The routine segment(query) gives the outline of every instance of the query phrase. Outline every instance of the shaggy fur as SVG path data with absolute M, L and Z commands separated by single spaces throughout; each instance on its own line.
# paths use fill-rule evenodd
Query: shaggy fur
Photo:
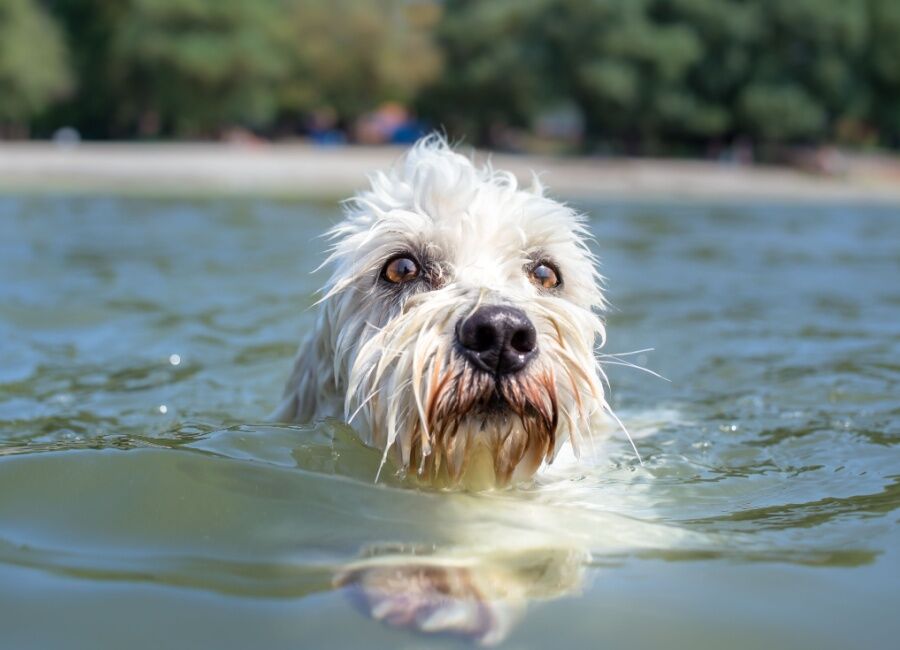
M 431 136 L 417 143 L 392 170 L 372 176 L 370 188 L 347 202 L 345 219 L 329 232 L 333 244 L 324 265 L 332 271 L 320 298 L 315 326 L 302 344 L 276 418 L 294 422 L 332 415 L 350 421 L 365 443 L 377 448 L 402 472 L 436 485 L 502 485 L 531 476 L 544 463 L 550 463 L 566 441 L 577 450 L 591 429 L 591 421 L 607 408 L 594 346 L 605 339 L 604 325 L 598 314 L 604 304 L 594 258 L 587 245 L 588 234 L 583 218 L 569 207 L 545 196 L 537 177 L 530 188 L 521 188 L 513 174 L 479 166 L 451 149 L 441 137 Z M 497 378 L 475 369 L 457 352 L 456 323 L 482 305 L 516 306 L 530 318 L 537 332 L 538 355 L 522 372 Z M 422 266 L 421 278 L 401 286 L 382 279 L 385 262 L 400 254 L 411 254 Z M 563 282 L 555 289 L 544 289 L 529 278 L 529 270 L 540 261 L 551 261 L 559 270 Z

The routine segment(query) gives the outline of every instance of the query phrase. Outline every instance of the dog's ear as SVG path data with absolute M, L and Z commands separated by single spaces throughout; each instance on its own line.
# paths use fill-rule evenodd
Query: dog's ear
M 316 417 L 339 416 L 342 405 L 338 398 L 334 370 L 333 356 L 327 344 L 329 337 L 315 331 L 306 335 L 299 348 L 291 375 L 285 387 L 281 402 L 271 415 L 269 419 L 285 422 L 307 422 Z

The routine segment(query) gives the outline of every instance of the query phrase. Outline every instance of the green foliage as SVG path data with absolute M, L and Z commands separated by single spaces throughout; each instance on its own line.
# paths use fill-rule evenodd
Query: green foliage
M 125 103 L 120 106 L 120 119 L 141 124 L 145 130 L 161 129 L 182 134 L 209 134 L 230 123 L 263 124 L 272 118 L 277 108 L 275 91 L 288 72 L 282 46 L 284 32 L 278 5 L 274 0 L 132 0 L 129 9 L 118 22 L 109 46 L 110 78 Z
M 405 12 L 406 2 L 398 0 L 287 0 L 279 17 L 284 41 L 283 56 L 288 68 L 286 78 L 279 88 L 278 101 L 283 112 L 295 114 L 328 107 L 344 120 L 355 117 L 384 101 L 406 102 L 412 99 L 423 83 L 432 80 L 440 70 L 439 58 L 428 31 L 410 22 Z
M 71 82 L 66 62 L 66 48 L 55 23 L 46 15 L 41 6 L 32 0 L 0 0 L 0 124 L 23 122 L 69 90 Z
M 439 71 L 439 58 L 427 29 L 411 23 L 403 0 L 52 0 L 52 8 L 77 46 L 74 61 L 81 84 L 78 95 L 48 116 L 47 122 L 72 122 L 94 137 L 143 135 L 212 136 L 234 125 L 265 129 L 284 116 L 297 120 L 309 111 L 327 106 L 346 122 L 386 100 L 407 101 Z
M 40 134 L 70 123 L 90 137 L 214 136 L 235 124 L 273 133 L 282 125 L 295 129 L 311 113 L 325 108 L 345 126 L 386 100 L 413 104 L 436 125 L 476 142 L 489 142 L 507 127 L 529 129 L 554 108 L 564 107 L 584 124 L 587 145 L 631 151 L 698 150 L 748 137 L 765 144 L 829 141 L 900 145 L 900 0 L 325 0 L 0 0 L 0 121 L 30 123 Z M 56 102 L 74 87 L 71 98 Z
M 743 90 L 739 98 L 738 111 L 750 134 L 764 141 L 782 141 L 800 137 L 816 135 L 821 132 L 825 124 L 825 112 L 809 94 L 795 84 L 766 84 L 752 83 Z
M 900 148 L 900 3 L 895 0 L 868 0 L 871 19 L 869 58 L 866 62 L 872 73 L 873 120 L 882 129 L 884 138 Z
M 420 103 L 426 112 L 432 115 L 452 132 L 473 136 L 478 140 L 487 140 L 491 125 L 503 123 L 525 126 L 531 117 L 555 94 L 549 70 L 545 64 L 550 46 L 543 27 L 535 21 L 545 3 L 541 0 L 525 0 L 507 3 L 447 0 L 443 22 L 438 33 L 438 40 L 444 59 L 444 71 L 438 81 L 423 93 Z
M 489 134 L 493 125 L 528 126 L 550 102 L 574 103 L 584 115 L 588 138 L 628 148 L 652 149 L 659 144 L 697 146 L 713 141 L 725 142 L 746 135 L 763 142 L 800 142 L 832 138 L 847 124 L 865 125 L 881 131 L 883 141 L 896 140 L 900 127 L 900 4 L 895 0 L 842 1 L 838 0 L 522 0 L 522 2 L 450 0 L 438 35 L 448 63 L 448 71 L 434 88 L 427 89 L 422 105 L 434 119 L 455 129 Z

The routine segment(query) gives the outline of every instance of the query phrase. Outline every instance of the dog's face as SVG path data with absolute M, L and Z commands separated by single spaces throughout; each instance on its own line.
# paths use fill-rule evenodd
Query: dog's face
M 591 417 L 606 406 L 593 346 L 604 337 L 604 325 L 596 313 L 603 301 L 593 257 L 587 247 L 585 224 L 572 210 L 543 196 L 540 188 L 521 190 L 512 175 L 479 168 L 435 138 L 417 145 L 395 171 L 373 177 L 371 189 L 349 202 L 347 218 L 332 231 L 334 246 L 326 264 L 334 269 L 324 291 L 318 334 L 334 374 L 327 381 L 343 399 L 345 415 L 362 434 L 366 442 L 392 455 L 403 470 L 436 484 L 455 484 L 468 475 L 473 483 L 501 484 L 533 474 L 543 461 L 550 461 L 566 438 L 575 445 L 588 430 Z

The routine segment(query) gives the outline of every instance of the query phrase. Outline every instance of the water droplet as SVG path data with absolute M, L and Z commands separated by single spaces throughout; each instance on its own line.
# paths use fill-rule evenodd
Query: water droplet
M 174 353 L 170 355 L 168 359 L 170 364 L 174 366 L 178 366 L 181 362 L 181 356 L 178 354 Z

